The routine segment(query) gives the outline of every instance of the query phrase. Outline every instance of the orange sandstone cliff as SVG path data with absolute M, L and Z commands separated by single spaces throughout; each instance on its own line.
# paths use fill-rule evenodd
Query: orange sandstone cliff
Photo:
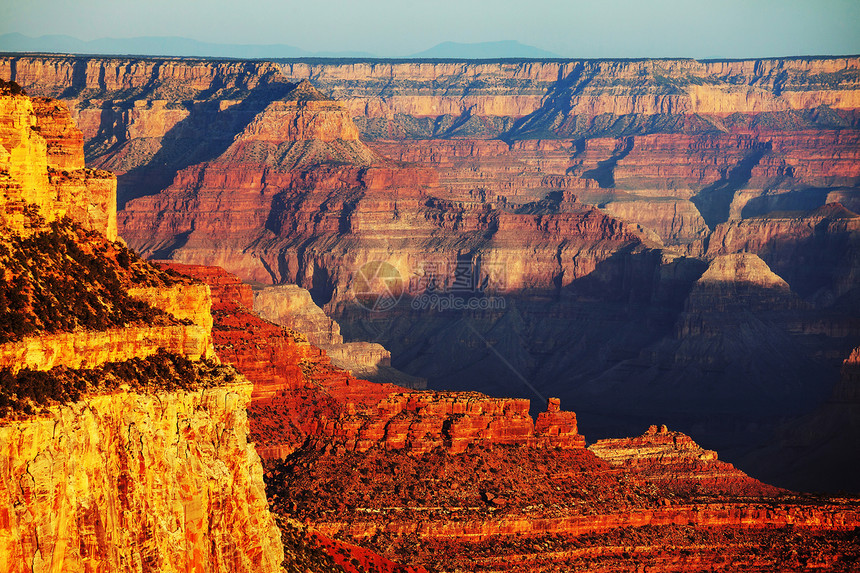
M 248 426 L 245 408 L 253 387 L 233 370 L 217 365 L 212 348 L 209 287 L 186 278 L 159 272 L 116 240 L 115 181 L 112 175 L 84 168 L 82 139 L 63 103 L 42 98 L 31 99 L 5 83 L 0 89 L 0 167 L 4 184 L 0 205 L 3 239 L 0 249 L 0 375 L 3 381 L 0 395 L 0 567 L 5 571 L 112 571 L 125 569 L 171 571 L 280 571 L 283 555 L 280 535 L 267 506 L 259 458 L 247 438 Z
M 84 165 L 82 134 L 76 127 L 64 103 L 46 98 L 31 98 L 21 95 L 13 95 L 7 90 L 0 98 L 0 146 L 0 183 L 3 187 L 2 212 L 4 224 L 19 229 L 24 221 L 22 211 L 28 203 L 37 206 L 41 215 L 49 222 L 67 215 L 83 223 L 85 227 L 101 232 L 111 240 L 116 240 L 116 181 L 112 174 L 99 170 L 87 169 Z

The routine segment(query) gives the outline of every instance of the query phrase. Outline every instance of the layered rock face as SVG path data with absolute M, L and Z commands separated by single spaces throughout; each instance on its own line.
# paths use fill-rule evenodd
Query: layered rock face
M 0 115 L 3 119 L 0 125 L 0 184 L 3 192 L 0 196 L 0 206 L 4 227 L 23 231 L 23 211 L 28 203 L 37 206 L 41 215 L 49 222 L 67 216 L 79 221 L 87 228 L 103 233 L 111 240 L 116 240 L 116 181 L 112 174 L 100 170 L 86 169 L 84 164 L 82 135 L 73 122 L 65 103 L 47 98 L 31 98 L 0 89 Z
M 178 325 L 177 326 L 125 328 L 94 332 L 81 332 L 34 336 L 18 341 L 0 345 L 0 366 L 9 368 L 14 371 L 25 368 L 33 370 L 48 370 L 60 366 L 71 368 L 91 367 L 100 364 L 150 356 L 161 350 L 190 357 L 194 360 L 212 356 L 210 333 L 203 327 Z
M 548 91 L 553 103 L 567 102 L 576 115 L 614 115 L 713 114 L 750 113 L 812 108 L 822 104 L 834 109 L 856 109 L 856 58 L 804 58 L 718 62 L 699 62 L 692 60 L 586 61 L 503 63 L 444 62 L 316 63 L 222 62 L 40 56 L 5 57 L 0 72 L 26 88 L 38 82 L 54 92 L 70 89 L 70 95 L 97 89 L 113 92 L 154 84 L 159 87 L 153 99 L 165 99 L 166 94 L 177 97 L 221 86 L 227 89 L 251 89 L 276 69 L 291 81 L 311 80 L 335 97 L 349 102 L 351 115 L 390 119 L 400 115 L 414 118 L 444 116 L 459 117 L 469 109 L 476 118 L 527 116 L 540 108 Z
M 126 192 L 122 227 L 132 245 L 175 261 L 221 263 L 248 280 L 297 283 L 346 322 L 343 330 L 396 343 L 392 353 L 440 380 L 489 385 L 502 394 L 512 380 L 521 393 L 571 388 L 612 400 L 612 410 L 648 416 L 661 401 L 693 418 L 723 417 L 738 425 L 737 394 L 725 391 L 724 381 L 772 380 L 785 354 L 830 356 L 854 334 L 829 315 L 814 323 L 801 313 L 817 310 L 794 278 L 777 276 L 767 258 L 711 251 L 718 226 L 787 206 L 813 210 L 833 195 L 854 195 L 854 60 L 740 63 L 617 63 L 331 66 L 152 62 L 84 59 L 73 82 L 75 98 L 105 95 L 101 106 L 79 105 L 80 117 L 91 116 L 89 152 L 122 167 Z M 556 399 L 533 422 L 527 400 L 474 393 L 420 392 L 364 382 L 334 367 L 329 358 L 300 335 L 255 317 L 252 289 L 221 270 L 192 269 L 213 290 L 216 351 L 254 380 L 249 424 L 267 462 L 268 497 L 281 515 L 311 523 L 327 537 L 370 547 L 387 558 L 442 571 L 482 567 L 493 570 L 630 569 L 632 562 L 662 570 L 764 568 L 851 570 L 857 558 L 855 501 L 768 497 L 778 492 L 735 470 L 682 434 L 659 431 L 598 447 L 612 464 L 585 450 L 574 413 L 561 411 Z M 710 360 L 739 346 L 728 333 L 740 324 L 747 338 L 780 349 L 757 372 Z M 61 83 L 65 59 L 16 60 L 16 74 L 36 71 Z M 335 80 L 352 89 L 377 90 L 352 129 L 343 112 L 360 101 L 336 89 Z M 823 371 L 787 363 L 783 389 Z M 297 79 L 315 69 L 316 87 L 345 98 L 343 106 L 325 100 Z M 464 312 L 441 308 L 442 300 L 478 303 Z M 804 247 L 802 256 L 814 256 L 829 239 Z M 481 139 L 413 142 L 426 136 Z M 823 225 L 823 233 L 837 243 L 840 231 Z M 431 78 L 449 93 L 421 88 Z M 417 75 L 411 84 L 396 77 L 404 71 Z M 720 392 L 702 394 L 703 381 Z M 504 309 L 488 305 L 504 296 Z
M 643 435 L 633 438 L 607 439 L 601 440 L 588 447 L 590 451 L 616 468 L 624 468 L 632 473 L 644 476 L 650 481 L 666 484 L 666 488 L 678 493 L 697 494 L 701 493 L 744 495 L 777 495 L 780 490 L 751 478 L 728 463 L 718 460 L 716 452 L 703 449 L 688 436 L 679 432 L 671 432 L 664 426 L 651 426 Z
M 368 342 L 344 342 L 337 322 L 327 316 L 323 310 L 315 304 L 309 291 L 298 286 L 289 284 L 262 288 L 254 292 L 254 302 L 253 309 L 261 318 L 301 333 L 306 337 L 307 341 L 325 351 L 334 366 L 350 372 L 358 378 L 381 383 L 389 383 L 414 389 L 426 389 L 426 380 L 419 377 L 411 376 L 396 369 L 391 366 L 391 353 L 380 344 Z
M 737 252 L 753 252 L 758 254 L 773 270 L 786 279 L 796 292 L 822 308 L 837 305 L 840 298 L 855 296 L 860 248 L 858 233 L 860 229 L 860 216 L 838 203 L 832 203 L 808 212 L 792 213 L 779 213 L 722 224 L 716 228 L 708 243 L 708 255 L 713 256 Z
M 219 571 L 279 571 L 282 557 L 279 533 L 265 501 L 259 458 L 247 438 L 246 404 L 252 391 L 248 382 L 197 392 L 162 393 L 154 396 L 123 392 L 51 409 L 51 414 L 0 426 L 2 449 L 0 504 L 4 518 L 0 564 L 4 571 L 85 571 L 100 570 Z
M 685 312 L 682 316 L 683 324 L 679 328 L 678 339 L 701 335 L 710 336 L 719 335 L 726 330 L 719 324 L 709 324 L 709 319 L 719 320 L 744 312 L 758 312 L 774 308 L 794 310 L 804 306 L 798 296 L 792 293 L 787 283 L 772 271 L 759 256 L 748 252 L 716 256 L 706 270 L 696 282 L 685 303 Z
M 252 309 L 262 317 L 267 320 L 302 333 L 307 336 L 310 343 L 317 345 L 331 345 L 343 343 L 343 338 L 340 333 L 340 326 L 323 312 L 313 301 L 309 291 L 295 285 L 281 285 L 263 289 L 255 292 Z
M 99 175 L 109 185 L 88 185 L 90 171 L 84 168 L 81 132 L 75 128 L 64 103 L 13 93 L 5 84 L 0 90 L 3 149 L 9 150 L 2 175 L 14 183 L 16 194 L 4 193 L 2 228 L 5 234 L 2 248 L 4 333 L 0 351 L 0 366 L 12 369 L 48 370 L 61 365 L 69 368 L 94 367 L 102 363 L 147 357 L 162 349 L 196 359 L 212 356 L 209 288 L 163 276 L 114 241 L 116 237 L 115 190 L 112 174 Z M 63 284 L 83 277 L 87 284 Z M 74 191 L 68 186 L 77 181 Z
M 508 144 L 498 141 L 427 140 L 417 142 L 373 141 L 369 144 L 381 154 L 401 160 L 415 161 L 440 166 L 440 181 L 448 192 L 462 200 L 482 198 L 523 203 L 560 189 L 569 189 L 583 202 L 593 204 L 622 219 L 639 224 L 657 234 L 664 243 L 700 251 L 697 241 L 704 239 L 715 226 L 726 221 L 782 210 L 809 210 L 834 200 L 856 201 L 858 175 L 858 138 L 853 119 L 840 129 L 793 126 L 782 131 L 774 126 L 709 129 L 691 134 L 679 125 L 664 134 L 659 126 L 631 127 L 632 134 L 619 136 L 611 125 L 594 133 L 556 139 L 519 139 L 520 135 Z M 632 119 L 616 119 L 622 131 Z
M 5 571 L 280 571 L 283 554 L 279 531 L 267 506 L 259 458 L 247 438 L 248 426 L 245 408 L 253 389 L 247 381 L 213 360 L 209 286 L 157 270 L 116 241 L 115 182 L 112 175 L 84 169 L 81 133 L 71 123 L 66 107 L 57 102 L 16 94 L 4 84 L 0 90 L 0 134 L 5 186 L 2 201 L 0 266 L 0 376 L 3 380 L 0 398 L 0 567 Z
M 827 398 L 847 354 L 859 343 L 854 219 L 860 175 L 857 106 L 859 68 L 857 58 L 801 58 L 729 62 L 665 61 L 255 63 L 29 56 L 0 58 L 0 69 L 29 89 L 70 98 L 70 112 L 80 119 L 90 161 L 119 171 L 120 227 L 130 244 L 150 256 L 225 267 L 248 281 L 300 284 L 339 322 L 346 340 L 375 340 L 391 351 L 393 366 L 427 379 L 430 388 L 478 391 L 498 396 L 552 395 L 579 406 L 581 419 L 600 437 L 629 434 L 658 418 L 734 458 L 766 438 L 786 415 L 799 415 Z M 697 282 L 712 263 L 743 251 L 757 255 L 790 289 L 751 286 L 731 264 L 719 289 Z M 740 294 L 757 309 L 746 313 L 723 298 Z M 384 263 L 394 269 L 384 280 L 364 281 L 372 273 Z
M 233 63 L 46 57 L 6 57 L 0 64 L 0 72 L 40 93 L 71 98 L 98 163 L 123 174 L 155 162 L 173 169 L 163 177 L 165 187 L 177 169 L 216 156 L 269 99 L 283 96 L 285 82 L 313 81 L 315 86 L 343 102 L 366 140 L 392 140 L 382 146 L 391 155 L 423 156 L 406 141 L 423 140 L 424 162 L 446 154 L 451 138 L 471 140 L 503 136 L 512 146 L 487 141 L 482 154 L 463 162 L 482 183 L 471 187 L 506 196 L 522 194 L 524 189 L 547 190 L 552 177 L 573 185 L 584 174 L 602 188 L 622 191 L 616 201 L 661 197 L 663 201 L 649 201 L 650 213 L 632 212 L 629 205 L 617 205 L 612 211 L 648 225 L 669 242 L 687 244 L 706 231 L 694 212 L 701 209 L 710 227 L 727 218 L 733 194 L 743 193 L 744 201 L 761 198 L 760 203 L 800 200 L 813 208 L 832 187 L 857 187 L 856 124 L 858 65 L 856 58 L 787 59 L 731 62 L 661 61 L 600 62 L 589 61 L 482 64 L 452 63 L 305 64 Z M 280 125 L 281 140 L 310 139 L 305 130 L 273 109 L 271 125 Z M 206 149 L 191 141 L 202 132 L 219 143 Z M 774 189 L 806 190 L 800 197 L 774 197 Z M 181 139 L 193 148 L 188 159 L 176 159 Z M 126 149 L 104 153 L 101 141 L 111 141 Z M 705 194 L 691 207 L 687 200 L 701 192 Z M 451 177 L 462 187 L 463 169 Z M 320 112 L 331 104 L 308 102 Z M 339 119 L 321 123 L 338 130 Z M 527 166 L 511 170 L 511 163 Z M 686 220 L 672 222 L 681 213 Z M 762 209 L 754 202 L 749 211 Z

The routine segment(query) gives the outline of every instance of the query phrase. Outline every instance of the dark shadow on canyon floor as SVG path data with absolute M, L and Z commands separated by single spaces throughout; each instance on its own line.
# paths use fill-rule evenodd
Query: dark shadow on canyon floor
M 535 414 L 544 407 L 539 397 L 556 396 L 579 417 L 581 431 L 590 442 L 605 437 L 635 435 L 651 424 L 664 424 L 688 434 L 729 461 L 746 460 L 751 450 L 770 444 L 777 429 L 809 413 L 827 400 L 839 379 L 840 361 L 860 340 L 857 331 L 833 338 L 796 331 L 797 321 L 814 321 L 821 313 L 808 304 L 800 309 L 784 309 L 786 291 L 744 286 L 743 296 L 760 302 L 758 308 L 691 306 L 689 295 L 707 265 L 701 261 L 684 257 L 665 264 L 653 251 L 618 252 L 592 272 L 561 289 L 541 296 L 534 293 L 476 294 L 477 299 L 502 299 L 504 307 L 461 311 L 426 308 L 407 297 L 387 313 L 370 313 L 356 307 L 346 307 L 336 316 L 347 339 L 378 341 L 392 351 L 394 366 L 410 374 L 427 378 L 432 389 L 477 390 L 495 396 L 531 398 Z

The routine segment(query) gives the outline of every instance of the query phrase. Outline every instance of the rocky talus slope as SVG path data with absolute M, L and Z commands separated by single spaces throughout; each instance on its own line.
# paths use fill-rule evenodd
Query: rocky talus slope
M 193 280 L 158 270 L 116 241 L 115 180 L 110 174 L 84 168 L 82 138 L 62 102 L 25 96 L 14 84 L 0 87 L 0 167 L 4 183 L 0 206 L 0 443 L 0 570 L 14 572 L 83 571 L 281 571 L 283 552 L 279 531 L 267 506 L 259 458 L 247 437 L 248 425 L 245 408 L 253 386 L 233 369 L 218 364 L 212 348 L 209 287 Z
M 856 57 L 785 58 L 742 61 L 661 60 L 518 62 L 229 62 L 167 59 L 10 55 L 0 58 L 0 72 L 42 95 L 68 98 L 70 115 L 79 120 L 89 162 L 118 172 L 119 226 L 128 243 L 148 256 L 225 268 L 248 281 L 298 284 L 339 323 L 345 340 L 378 342 L 391 352 L 393 367 L 428 380 L 428 387 L 524 398 L 555 396 L 576 407 L 596 438 L 635 434 L 658 418 L 736 462 L 773 438 L 779 427 L 825 403 L 837 382 L 842 362 L 860 342 L 858 291 L 858 103 L 860 63 Z M 749 284 L 738 265 L 718 266 L 722 256 L 754 254 L 787 286 Z M 705 285 L 699 280 L 707 270 L 724 272 L 723 286 Z M 718 299 L 734 293 L 755 307 L 747 310 Z

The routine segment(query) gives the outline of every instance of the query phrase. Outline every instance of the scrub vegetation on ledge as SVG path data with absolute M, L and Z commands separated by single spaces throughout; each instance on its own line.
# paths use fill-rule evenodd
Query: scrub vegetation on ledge
M 24 369 L 16 373 L 7 368 L 0 369 L 0 418 L 9 418 L 20 414 L 31 415 L 44 407 L 77 401 L 88 395 L 109 393 L 125 387 L 139 393 L 152 393 L 164 391 L 189 390 L 212 387 L 237 381 L 236 369 L 221 365 L 210 359 L 192 361 L 183 356 L 161 350 L 148 358 L 134 358 L 120 362 L 109 362 L 92 369 L 72 369 L 61 366 L 47 371 Z
M 110 242 L 103 236 L 67 219 L 62 219 L 29 236 L 13 234 L 0 241 L 0 343 L 15 341 L 32 334 L 66 332 L 83 329 L 96 330 L 145 324 L 152 325 L 168 325 L 178 322 L 172 316 L 145 303 L 127 296 L 127 288 L 134 286 L 166 286 L 193 281 L 174 272 L 158 270 L 119 242 Z

